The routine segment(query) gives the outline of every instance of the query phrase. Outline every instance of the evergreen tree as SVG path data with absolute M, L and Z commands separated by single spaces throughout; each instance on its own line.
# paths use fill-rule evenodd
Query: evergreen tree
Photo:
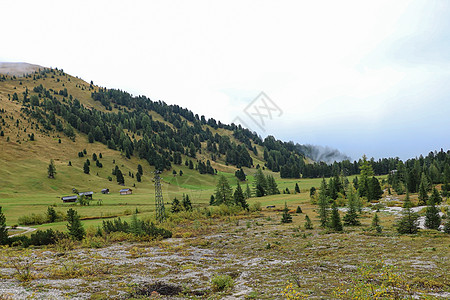
M 380 221 L 378 216 L 376 212 L 374 216 L 374 218 L 373 216 L 371 227 L 377 231 L 379 233 L 381 233 L 382 229 L 382 227 L 380 225 Z
M 175 197 L 172 202 L 171 212 L 173 213 L 177 213 L 181 211 L 182 209 L 182 207 L 179 200 Z M 138 172 L 137 174 L 139 174 Z
M 215 199 L 214 195 L 211 195 L 209 205 L 215 205 Z
M 84 163 L 83 170 L 85 174 L 89 174 L 90 172 L 90 170 L 88 162 L 87 161 Z
M 53 207 L 49 206 L 47 212 L 47 218 L 50 223 L 52 223 L 56 221 L 57 217 L 57 215 L 55 209 Z
M 442 200 L 442 198 L 439 193 L 437 189 L 434 187 L 431 195 L 429 199 L 429 201 L 431 201 L 436 205 L 437 205 L 441 204 Z
M 308 215 L 305 215 L 305 226 L 304 224 L 305 229 L 309 230 L 312 229 L 313 229 L 313 225 Z
M 244 181 L 246 180 L 246 176 L 245 173 L 241 167 L 240 169 L 235 171 L 235 175 L 240 181 Z
M 117 168 L 115 172 L 116 178 L 116 182 L 117 180 L 118 184 L 124 184 L 125 182 L 124 177 L 120 169 Z
M 2 211 L 2 207 L 0 205 L 0 245 L 4 245 L 8 243 L 8 238 L 9 240 L 8 234 L 8 230 L 6 227 L 6 218 Z
M 234 193 L 234 200 L 236 205 L 240 206 L 244 209 L 248 210 L 248 204 L 244 196 L 244 194 L 240 185 L 239 180 L 237 183 L 237 186 Z
M 300 206 L 297 206 L 296 213 L 302 213 L 302 210 Z
M 367 197 L 369 201 L 372 200 L 376 200 L 380 199 L 383 194 L 380 184 L 377 178 L 375 177 L 373 177 L 368 179 L 368 186 Z
M 360 179 L 358 185 L 359 189 L 358 187 L 359 195 L 362 197 L 367 197 L 369 192 L 369 181 L 371 176 L 374 176 L 374 174 L 372 166 L 368 160 L 367 162 L 367 158 L 364 154 L 362 160 L 360 167 Z
M 335 201 L 333 201 L 332 206 L 330 225 L 329 225 L 331 229 L 332 229 L 335 231 L 342 231 L 343 229 L 343 228 L 339 212 L 336 204 Z
M 423 180 L 420 184 L 419 189 L 419 194 L 418 199 L 419 197 L 418 206 L 422 206 L 427 204 L 426 203 L 428 202 L 428 196 L 425 185 L 424 186 Z
M 409 192 L 407 192 L 407 196 L 404 202 L 403 206 L 403 210 L 401 219 L 397 222 L 396 227 L 397 227 L 397 231 L 402 234 L 414 234 L 418 232 L 418 220 L 419 216 L 411 210 L 412 204 L 409 198 Z
M 300 189 L 298 185 L 298 183 L 296 183 L 295 186 L 295 191 L 296 193 L 300 193 Z
M 255 195 L 258 197 L 261 197 L 267 194 L 267 183 L 266 178 L 262 172 L 261 168 L 258 168 L 254 176 Z
M 252 196 L 250 188 L 248 183 L 247 182 L 245 195 L 246 199 L 252 198 L 250 197 Z
M 189 211 L 193 210 L 192 209 L 192 204 L 190 200 L 189 195 L 185 194 L 183 194 L 182 203 L 182 207 L 183 205 L 184 210 Z
M 68 220 L 67 228 L 69 232 L 69 234 L 73 239 L 81 241 L 84 237 L 86 233 L 81 223 L 80 218 L 76 211 L 71 208 L 67 211 L 67 222 Z
M 138 164 L 137 170 L 140 175 L 142 176 L 143 174 L 143 170 L 142 165 Z
M 228 182 L 228 181 L 224 175 L 221 175 L 217 184 L 215 194 L 215 205 L 225 204 L 227 205 L 231 205 L 233 200 L 232 190 Z
M 283 209 L 282 220 L 281 218 L 281 223 L 292 223 L 292 217 L 289 212 L 289 210 L 287 206 L 287 204 L 285 201 L 285 208 Z
M 48 178 L 50 178 L 54 179 L 56 172 L 56 170 L 53 159 L 52 160 L 51 158 L 50 163 L 48 166 Z
M 141 182 L 141 174 L 140 173 L 136 173 L 136 180 L 139 182 Z
M 438 229 L 441 223 L 441 218 L 439 214 L 439 211 L 435 204 L 434 199 L 434 197 L 431 197 L 427 204 L 429 204 L 427 206 L 425 218 L 425 227 L 429 229 Z
M 325 179 L 323 179 L 321 185 L 319 192 L 318 207 L 319 205 L 319 214 L 320 222 L 322 227 L 327 227 L 328 225 L 328 216 L 329 200 L 327 196 L 326 185 Z
M 278 188 L 277 184 L 273 176 L 271 175 L 267 175 L 266 179 L 267 185 L 267 190 L 266 190 L 268 195 L 273 195 L 280 194 L 280 192 Z
M 356 226 L 361 225 L 360 221 L 358 220 L 359 216 L 357 210 L 358 210 L 356 200 L 356 191 L 354 191 L 353 187 L 350 187 L 348 193 L 348 200 L 347 211 L 344 217 L 343 216 L 344 224 L 344 225 L 351 226 Z

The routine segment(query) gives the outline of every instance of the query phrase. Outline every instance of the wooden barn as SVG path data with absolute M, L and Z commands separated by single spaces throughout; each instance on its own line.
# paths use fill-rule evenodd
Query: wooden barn
M 61 198 L 64 203 L 72 202 L 76 202 L 78 199 L 78 195 L 74 195 L 70 196 L 65 196 Z
M 93 196 L 94 193 L 91 191 L 87 192 L 83 192 L 79 193 L 79 196 L 85 196 L 85 198 L 88 198 L 92 200 Z
M 110 193 L 109 189 L 105 188 L 106 189 L 102 189 L 101 192 L 103 194 L 109 194 Z
M 128 195 L 132 194 L 132 189 L 128 188 L 124 189 L 122 189 L 119 191 L 120 195 Z

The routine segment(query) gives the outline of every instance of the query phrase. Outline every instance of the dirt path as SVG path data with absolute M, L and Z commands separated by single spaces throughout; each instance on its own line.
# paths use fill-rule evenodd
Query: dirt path
M 34 228 L 28 227 L 17 227 L 14 229 L 19 230 L 26 230 L 23 232 L 18 233 L 8 236 L 11 237 L 17 236 L 32 232 L 38 229 Z M 10 229 L 9 227 L 8 229 Z

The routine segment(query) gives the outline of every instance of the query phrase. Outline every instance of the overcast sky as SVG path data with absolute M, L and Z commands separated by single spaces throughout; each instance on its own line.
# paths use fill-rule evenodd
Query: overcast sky
M 446 1 L 243 1 L 0 1 L 1 34 L 0 61 L 25 62 L 63 69 L 70 74 L 106 87 L 123 89 L 135 95 L 142 94 L 148 97 L 189 108 L 195 113 L 230 123 L 237 118 L 264 137 L 270 133 L 280 139 L 306 144 L 317 144 L 336 148 L 355 159 L 365 154 L 374 158 L 397 156 L 404 159 L 436 150 L 450 148 L 450 3 Z M 246 115 L 258 107 L 260 113 L 269 113 L 255 99 L 263 91 L 271 99 L 272 119 L 265 118 L 262 127 L 259 116 Z

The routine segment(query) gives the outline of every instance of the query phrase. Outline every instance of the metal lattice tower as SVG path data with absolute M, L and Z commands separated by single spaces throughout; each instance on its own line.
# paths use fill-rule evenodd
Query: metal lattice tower
M 162 223 L 166 218 L 165 210 L 161 185 L 160 180 L 161 179 L 159 175 L 162 171 L 154 171 L 155 175 L 154 179 L 155 185 L 155 202 L 156 216 L 156 220 L 160 223 Z

